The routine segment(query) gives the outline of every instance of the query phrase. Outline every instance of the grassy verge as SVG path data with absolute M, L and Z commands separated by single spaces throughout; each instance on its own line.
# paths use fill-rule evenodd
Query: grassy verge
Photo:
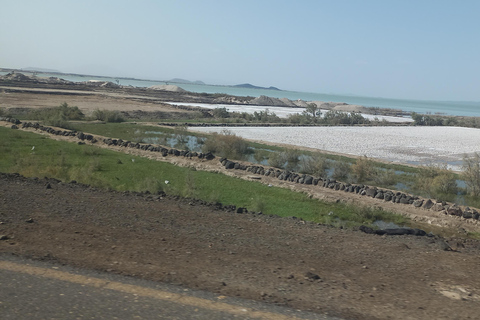
M 157 192 L 162 190 L 169 194 L 173 194 L 201 199 L 212 202 L 219 202 L 247 208 L 251 211 L 255 211 L 282 216 L 294 216 L 308 220 L 342 226 L 348 226 L 371 223 L 377 220 L 382 220 L 399 224 L 408 224 L 408 219 L 382 210 L 356 207 L 344 204 L 333 204 L 311 199 L 305 194 L 295 192 L 285 189 L 267 186 L 257 182 L 251 182 L 219 174 L 178 167 L 171 164 L 102 149 L 92 146 L 55 141 L 36 134 L 22 131 L 0 128 L 0 172 L 17 172 L 25 176 L 48 177 L 56 178 L 66 182 L 73 180 L 98 187 L 122 191 L 128 190 Z

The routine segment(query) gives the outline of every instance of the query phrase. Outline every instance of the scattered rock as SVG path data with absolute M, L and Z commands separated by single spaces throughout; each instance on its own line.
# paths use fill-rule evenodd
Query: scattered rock
M 310 272 L 305 273 L 304 277 L 305 277 L 306 280 L 317 280 L 321 279 L 320 276 L 309 271 Z

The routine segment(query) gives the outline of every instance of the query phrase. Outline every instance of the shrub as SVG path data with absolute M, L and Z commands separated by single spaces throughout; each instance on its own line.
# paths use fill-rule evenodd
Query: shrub
M 373 179 L 376 185 L 381 186 L 391 186 L 395 185 L 397 181 L 395 171 L 391 169 L 387 170 L 385 170 L 378 168 L 380 169 L 375 170 L 375 173 Z
M 354 177 L 356 178 L 357 182 L 363 182 L 368 181 L 373 179 L 375 172 L 374 164 L 372 160 L 371 160 L 366 156 L 356 159 L 356 163 L 351 166 L 351 170 Z
M 216 118 L 229 118 L 230 116 L 229 112 L 228 111 L 225 107 L 220 107 L 222 108 L 217 108 L 213 109 L 213 116 Z
M 276 168 L 283 169 L 284 167 L 285 162 L 280 152 L 273 152 L 269 155 L 268 160 L 268 165 Z
M 296 168 L 300 160 L 299 161 L 300 152 L 296 149 L 287 149 L 284 151 L 279 153 L 277 152 L 270 155 L 267 163 L 271 166 L 288 170 L 292 171 Z
M 350 164 L 346 162 L 342 161 L 335 161 L 333 165 L 333 171 L 332 178 L 338 180 L 346 181 L 347 180 L 351 170 Z
M 335 125 L 348 125 L 363 124 L 367 124 L 371 122 L 359 113 L 353 112 L 348 113 L 335 110 L 329 110 L 323 117 L 322 122 L 326 124 Z
M 299 162 L 299 160 L 300 152 L 296 149 L 288 149 L 283 152 L 283 155 L 286 162 L 285 165 L 285 169 L 288 170 L 294 170 L 297 166 Z
M 266 123 L 267 122 L 280 122 L 280 118 L 274 113 L 269 111 L 271 110 L 267 109 L 266 110 L 262 110 L 258 112 L 256 111 L 254 111 L 253 116 L 254 120 Z
M 448 169 L 446 164 L 441 165 L 430 165 L 422 167 L 416 175 L 415 189 L 432 197 L 441 198 L 447 200 L 453 196 L 455 196 L 458 190 L 456 182 L 456 177 L 452 170 Z
M 228 130 L 224 130 L 221 134 L 215 133 L 208 137 L 205 142 L 202 148 L 203 152 L 211 152 L 219 156 L 234 159 L 245 159 L 247 155 L 252 152 L 245 140 L 237 136 Z
M 98 109 L 93 112 L 92 117 L 96 120 L 107 122 L 116 123 L 124 122 L 125 120 L 121 113 L 117 111 L 106 110 L 102 110 Z
M 328 167 L 326 157 L 320 154 L 315 154 L 311 156 L 304 156 L 300 157 L 299 164 L 299 172 L 301 173 L 310 174 L 319 177 L 325 177 L 326 171 Z
M 254 159 L 255 159 L 257 163 L 261 164 L 263 162 L 267 159 L 268 159 L 269 152 L 265 150 L 255 150 L 254 155 Z
M 65 101 L 64 103 L 57 107 L 51 108 L 46 108 L 32 111 L 27 114 L 27 118 L 34 119 L 42 121 L 47 125 L 65 128 L 70 128 L 69 121 L 74 120 L 83 120 L 85 116 L 77 106 L 70 107 Z
M 189 138 L 189 134 L 186 126 L 176 126 L 174 129 L 174 136 L 176 140 L 175 148 L 177 148 L 185 150 L 189 150 L 188 146 Z
M 480 156 L 477 152 L 471 157 L 467 157 L 467 155 L 464 155 L 463 160 L 463 167 L 462 165 L 463 171 L 462 176 L 467 186 L 469 193 L 474 196 L 480 196 Z

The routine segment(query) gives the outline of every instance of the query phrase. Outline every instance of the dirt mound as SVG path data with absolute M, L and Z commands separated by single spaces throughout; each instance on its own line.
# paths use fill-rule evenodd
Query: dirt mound
M 358 105 L 339 104 L 334 107 L 333 106 L 333 110 L 345 112 L 356 112 L 367 113 L 368 111 L 368 109 L 366 107 Z
M 148 87 L 148 90 L 158 90 L 162 91 L 179 92 L 186 92 L 188 91 L 180 87 L 175 85 L 156 85 Z
M 267 106 L 294 106 L 294 104 L 292 103 L 287 103 L 284 101 L 280 99 L 261 95 L 261 96 L 250 101 L 250 104 L 256 105 Z M 292 102 L 289 100 L 288 100 L 288 101 Z
M 9 73 L 3 76 L 0 76 L 0 79 L 7 80 L 18 81 L 22 81 L 29 82 L 36 81 L 37 79 L 33 77 L 28 76 L 21 73 L 15 73 L 11 72 L 13 73 Z

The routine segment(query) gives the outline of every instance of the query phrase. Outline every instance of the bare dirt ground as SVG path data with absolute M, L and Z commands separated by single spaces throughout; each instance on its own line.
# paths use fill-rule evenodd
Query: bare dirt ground
M 219 294 L 260 300 L 352 319 L 476 319 L 480 310 L 479 243 L 474 241 L 464 241 L 456 245 L 460 248 L 458 252 L 444 250 L 444 239 L 409 236 L 387 237 L 365 234 L 359 231 L 337 229 L 292 219 L 250 214 L 232 214 L 194 201 L 147 195 L 101 191 L 84 186 L 0 175 L 0 237 L 0 252 L 9 253 L 101 270 L 212 291 Z
M 449 238 L 369 235 L 358 231 L 337 229 L 298 220 L 253 214 L 234 214 L 197 201 L 154 195 L 108 192 L 76 184 L 24 178 L 0 174 L 0 252 L 56 261 L 80 267 L 91 268 L 212 291 L 222 295 L 236 296 L 287 305 L 296 308 L 345 317 L 349 319 L 477 319 L 480 312 L 480 245 L 478 241 Z M 355 203 L 381 206 L 381 202 L 371 199 L 337 192 L 322 188 L 309 191 L 313 196 L 333 201 L 350 201 Z M 398 210 L 428 219 L 467 229 L 475 226 L 437 216 L 432 212 L 405 206 L 391 205 Z M 195 165 L 198 169 L 221 171 L 218 161 L 188 163 L 183 158 L 170 158 L 158 159 L 182 165 Z M 249 179 L 248 175 L 240 171 L 228 171 L 227 174 Z M 262 177 L 261 182 L 282 184 Z M 290 188 L 304 188 L 304 185 L 285 185 Z M 122 149 L 128 152 L 142 152 L 138 150 Z M 455 251 L 448 250 L 447 242 Z M 149 157 L 162 157 L 150 153 Z
M 128 93 L 122 92 L 100 91 L 87 91 L 60 89 L 36 88 L 8 87 L 0 86 L 0 105 L 8 110 L 12 108 L 29 108 L 33 109 L 51 107 L 56 107 L 65 102 L 72 106 L 78 106 L 80 110 L 87 115 L 91 115 L 93 111 L 98 109 L 122 111 L 131 111 L 140 110 L 146 112 L 184 112 L 186 111 L 177 109 L 168 104 L 163 103 L 164 99 L 170 100 L 167 98 L 176 94 L 166 93 L 166 97 L 162 95 L 159 97 L 152 96 L 138 95 L 133 92 Z

